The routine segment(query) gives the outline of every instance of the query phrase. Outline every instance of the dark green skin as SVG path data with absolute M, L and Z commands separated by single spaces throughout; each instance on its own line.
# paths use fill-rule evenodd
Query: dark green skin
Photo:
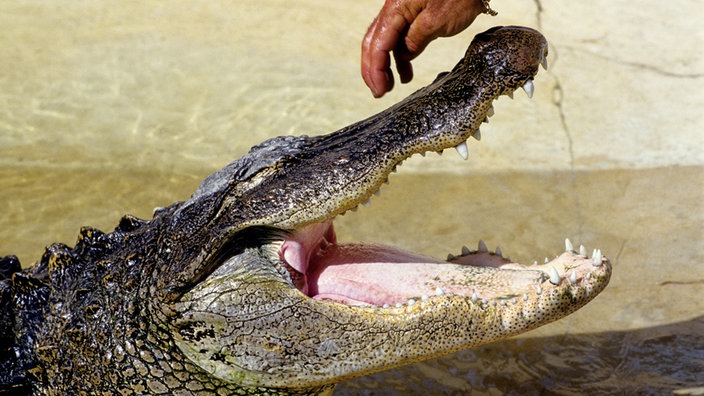
M 51 244 L 33 267 L 22 270 L 15 257 L 7 256 L 0 263 L 0 394 L 316 394 L 330 392 L 339 378 L 301 387 L 298 382 L 265 388 L 224 381 L 210 374 L 186 356 L 177 342 L 195 342 L 211 336 L 185 320 L 190 305 L 183 303 L 184 296 L 221 268 L 225 259 L 234 257 L 239 266 L 256 266 L 256 273 L 286 285 L 288 281 L 262 251 L 263 247 L 295 229 L 336 216 L 366 200 L 401 161 L 415 153 L 441 150 L 462 143 L 483 122 L 494 98 L 512 92 L 534 76 L 548 49 L 540 33 L 524 28 L 496 28 L 477 36 L 459 64 L 449 73 L 384 112 L 325 136 L 275 138 L 253 148 L 248 154 L 207 178 L 190 199 L 156 211 L 150 221 L 125 216 L 113 232 L 107 234 L 87 226 L 81 230 L 76 245 Z M 339 377 L 348 378 L 358 374 L 350 373 Z

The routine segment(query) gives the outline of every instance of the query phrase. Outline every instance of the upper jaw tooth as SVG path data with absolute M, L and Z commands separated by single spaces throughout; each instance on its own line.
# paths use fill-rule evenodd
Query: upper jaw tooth
M 532 81 L 530 79 L 526 81 L 522 87 L 523 89 L 526 93 L 529 98 L 532 98 L 534 90 L 534 85 Z
M 548 62 L 546 57 L 544 57 L 541 61 L 540 63 L 542 67 L 546 70 L 548 69 Z
M 469 153 L 468 149 L 467 142 L 465 141 L 456 146 L 455 148 L 460 155 L 464 160 L 468 160 Z

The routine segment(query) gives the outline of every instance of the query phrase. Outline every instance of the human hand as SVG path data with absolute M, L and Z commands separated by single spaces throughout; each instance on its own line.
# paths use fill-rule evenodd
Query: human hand
M 468 27 L 479 14 L 490 11 L 482 0 L 386 0 L 381 10 L 368 29 L 362 44 L 362 77 L 374 96 L 378 98 L 393 88 L 394 80 L 391 68 L 390 53 L 393 52 L 396 68 L 402 83 L 408 83 L 413 77 L 411 61 L 420 54 L 431 41 L 439 37 L 448 37 L 459 33 Z

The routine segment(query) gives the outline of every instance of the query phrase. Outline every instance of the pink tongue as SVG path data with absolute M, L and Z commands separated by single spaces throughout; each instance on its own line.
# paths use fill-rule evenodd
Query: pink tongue
M 376 305 L 404 303 L 411 298 L 434 294 L 436 287 L 427 281 L 442 275 L 443 269 L 453 265 L 431 265 L 442 263 L 441 261 L 391 248 L 372 245 L 354 245 L 337 245 L 329 249 L 323 258 L 313 258 L 308 276 L 308 294 L 317 299 L 328 299 L 350 304 L 362 302 Z

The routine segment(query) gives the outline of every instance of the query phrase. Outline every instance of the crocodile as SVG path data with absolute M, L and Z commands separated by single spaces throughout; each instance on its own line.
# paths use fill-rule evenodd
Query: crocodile
M 22 269 L 16 256 L 0 259 L 0 394 L 122 394 L 218 395 L 237 394 L 305 395 L 330 394 L 338 382 L 507 338 L 564 317 L 593 299 L 609 283 L 611 262 L 595 248 L 590 257 L 582 245 L 576 250 L 567 239 L 565 251 L 546 264 L 523 265 L 512 261 L 480 242 L 476 251 L 463 247 L 461 253 L 442 260 L 378 244 L 338 243 L 332 220 L 366 202 L 399 166 L 409 156 L 455 147 L 466 158 L 466 139 L 480 137 L 479 127 L 493 112 L 493 100 L 523 87 L 530 97 L 539 64 L 546 67 L 547 41 L 538 31 L 523 27 L 495 27 L 474 37 L 463 59 L 449 72 L 440 74 L 436 80 L 383 112 L 324 136 L 279 136 L 255 146 L 248 153 L 206 178 L 187 200 L 156 209 L 149 221 L 125 214 L 111 233 L 83 226 L 74 247 L 58 243 L 49 245 L 34 266 Z

